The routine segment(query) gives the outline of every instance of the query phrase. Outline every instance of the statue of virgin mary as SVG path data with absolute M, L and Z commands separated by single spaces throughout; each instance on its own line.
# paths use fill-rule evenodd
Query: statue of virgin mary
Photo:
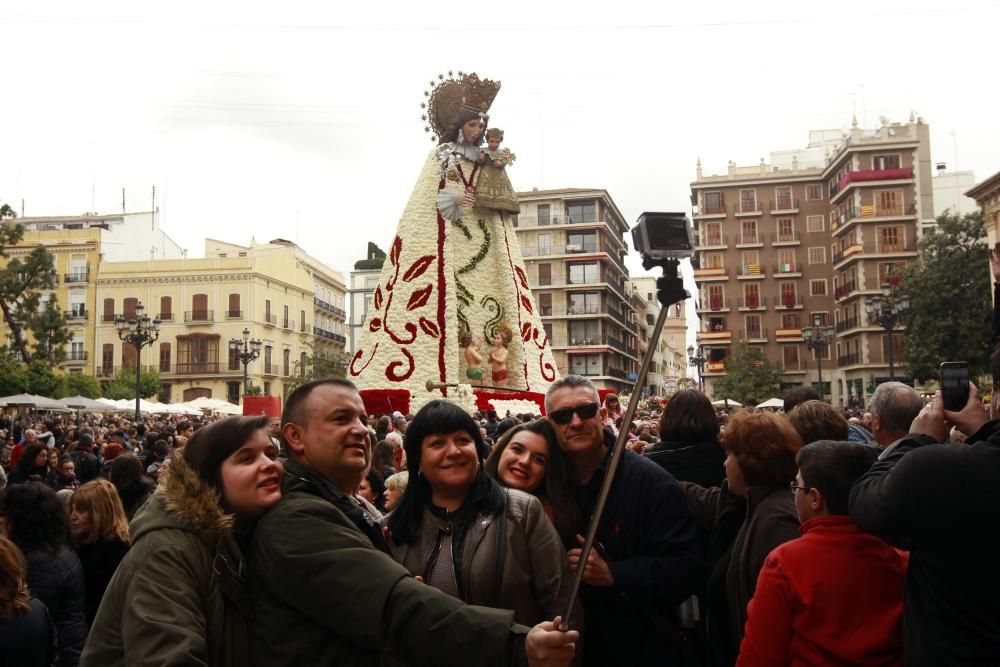
M 426 160 L 400 220 L 355 351 L 349 363 L 348 376 L 361 389 L 408 389 L 412 412 L 434 398 L 455 398 L 455 389 L 431 384 L 488 385 L 543 394 L 558 374 L 531 290 L 509 212 L 476 204 L 475 185 L 482 158 L 480 149 L 489 119 L 488 112 L 501 83 L 459 72 L 457 76 L 440 77 L 425 95 L 425 129 L 434 133 L 438 143 Z M 482 346 L 482 354 L 465 354 L 470 344 Z M 493 362 L 475 366 L 482 357 L 491 357 Z M 497 358 L 505 359 L 506 368 L 498 368 Z

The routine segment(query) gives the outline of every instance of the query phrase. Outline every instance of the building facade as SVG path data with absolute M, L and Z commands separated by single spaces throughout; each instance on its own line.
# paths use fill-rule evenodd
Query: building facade
M 247 367 L 250 381 L 267 395 L 284 396 L 284 379 L 302 371 L 312 354 L 331 349 L 343 352 L 346 343 L 344 301 L 346 291 L 341 274 L 314 259 L 291 242 L 277 239 L 269 243 L 244 246 L 206 239 L 205 258 L 102 263 L 96 278 L 94 356 L 88 367 L 99 378 L 111 378 L 123 365 L 133 367 L 137 362 L 159 372 L 161 380 L 160 402 L 181 402 L 204 396 L 239 402 L 243 389 L 244 368 L 237 355 L 228 348 L 230 339 L 242 339 L 246 329 L 250 338 L 262 340 L 261 355 Z M 134 317 L 138 303 L 142 303 L 146 314 L 161 319 L 160 337 L 136 359 L 134 347 L 119 341 L 115 325 L 116 316 Z
M 349 353 L 356 351 L 361 328 L 368 321 L 368 314 L 386 255 L 376 244 L 369 242 L 367 257 L 355 263 L 354 269 L 350 274 L 350 284 L 348 292 L 349 306 Z
M 514 223 L 530 283 L 560 374 L 588 375 L 599 387 L 630 392 L 637 376 L 642 343 L 638 325 L 639 319 L 632 293 L 627 285 L 628 273 L 624 261 L 627 245 L 624 239 L 628 226 L 614 202 L 604 189 L 568 189 L 538 190 L 518 193 L 521 210 Z
M 986 227 L 989 247 L 992 248 L 1000 239 L 1000 171 L 971 188 L 965 193 L 968 197 L 974 199 L 982 210 L 984 222 Z
M 674 392 L 678 387 L 678 383 L 687 377 L 686 333 L 687 326 L 684 302 L 670 306 L 651 364 L 644 386 L 646 394 L 664 396 Z M 645 310 L 640 316 L 641 320 L 640 325 L 644 329 L 647 340 L 652 341 L 654 325 L 661 308 L 655 297 L 656 289 L 656 276 L 643 276 L 630 279 L 634 291 L 645 299 Z
M 908 124 L 883 122 L 877 130 L 864 131 L 855 124 L 844 136 L 820 131 L 806 150 L 780 153 L 782 167 L 764 163 L 742 168 L 732 163 L 721 175 L 706 175 L 699 163 L 697 179 L 691 184 L 696 234 L 695 280 L 698 288 L 697 307 L 700 323 L 697 339 L 706 359 L 705 384 L 710 394 L 713 380 L 725 374 L 725 363 L 733 344 L 742 341 L 759 348 L 782 370 L 784 385 L 816 384 L 822 371 L 825 390 L 837 405 L 863 403 L 868 387 L 889 377 L 889 344 L 893 344 L 894 377 L 904 380 L 902 334 L 898 327 L 890 338 L 880 327 L 868 325 L 865 300 L 895 286 L 900 268 L 917 257 L 917 241 L 925 227 L 935 222 L 928 125 L 912 116 Z M 801 327 L 814 324 L 835 326 L 835 337 L 818 356 L 805 347 Z
M 962 216 L 973 212 L 978 208 L 975 200 L 966 195 L 967 191 L 975 185 L 975 176 L 973 171 L 966 171 L 946 172 L 944 163 L 938 163 L 937 172 L 933 179 L 933 194 L 936 217 L 947 211 L 954 215 Z

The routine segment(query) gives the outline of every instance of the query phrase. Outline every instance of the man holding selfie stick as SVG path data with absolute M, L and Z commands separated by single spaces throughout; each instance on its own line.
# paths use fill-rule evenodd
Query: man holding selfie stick
M 941 391 L 916 417 L 907 436 L 890 447 L 851 490 L 850 516 L 861 529 L 880 537 L 893 546 L 910 551 L 904 614 L 904 658 L 908 667 L 951 665 L 1000 665 L 1000 500 L 995 491 L 1000 475 L 1000 420 L 989 421 L 976 387 L 970 382 L 965 404 L 947 411 Z M 964 445 L 945 444 L 951 425 L 969 437 Z

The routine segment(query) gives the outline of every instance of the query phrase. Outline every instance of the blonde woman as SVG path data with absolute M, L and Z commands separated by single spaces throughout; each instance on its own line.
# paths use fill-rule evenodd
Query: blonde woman
M 88 626 L 92 624 L 105 591 L 119 564 L 128 552 L 130 541 L 128 523 L 122 503 L 113 484 L 103 478 L 85 483 L 70 498 L 70 528 L 77 554 L 83 566 L 85 582 L 85 609 Z

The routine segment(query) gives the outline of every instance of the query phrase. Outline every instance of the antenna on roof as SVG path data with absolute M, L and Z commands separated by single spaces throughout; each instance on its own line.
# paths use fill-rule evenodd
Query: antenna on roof
M 156 189 L 154 184 L 152 187 L 152 194 L 151 217 L 151 231 L 155 230 L 156 195 Z
M 125 189 L 123 186 L 122 191 L 122 211 L 124 215 L 126 212 L 126 198 Z

